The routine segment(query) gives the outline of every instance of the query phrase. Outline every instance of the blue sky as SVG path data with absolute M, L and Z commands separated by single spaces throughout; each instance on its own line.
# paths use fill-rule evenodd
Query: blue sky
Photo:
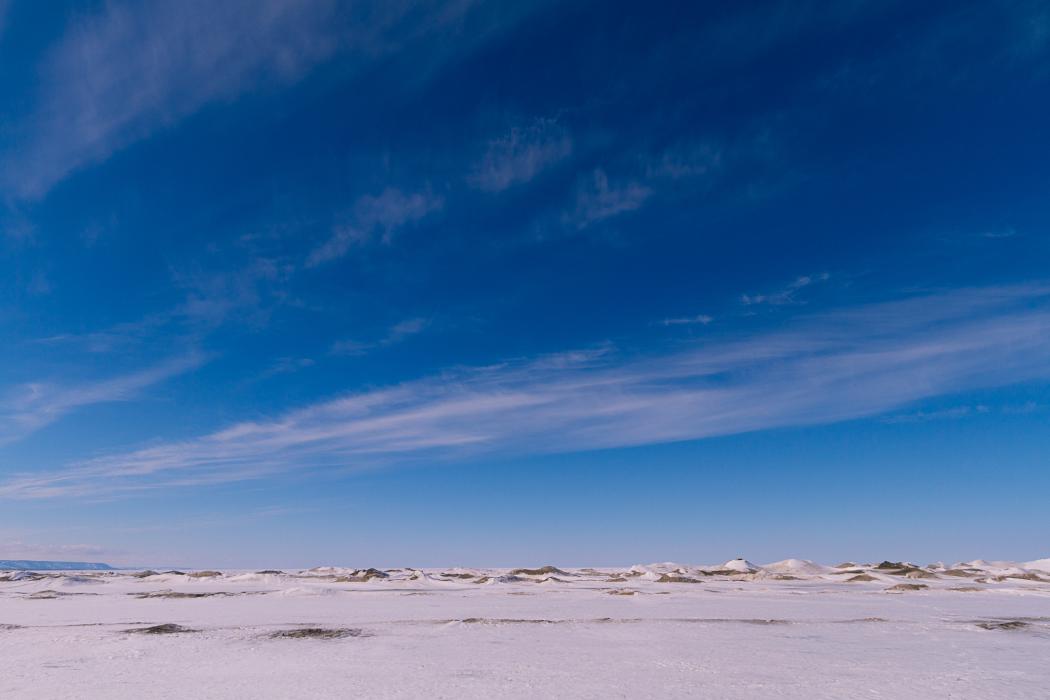
M 1050 13 L 1043 2 L 644 3 L 551 2 L 343 3 L 315 0 L 42 3 L 0 0 L 0 556 L 208 566 L 626 564 L 640 561 L 807 558 L 1032 559 L 1047 555 L 1050 434 L 1050 138 Z

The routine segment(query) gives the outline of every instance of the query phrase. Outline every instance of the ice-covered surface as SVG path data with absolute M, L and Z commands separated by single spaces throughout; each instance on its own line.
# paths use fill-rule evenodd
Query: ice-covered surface
M 833 567 L 792 559 L 761 566 L 740 559 L 704 566 L 665 563 L 624 568 L 412 569 L 350 569 L 327 567 L 303 571 L 151 572 L 16 572 L 0 574 L 0 698 L 283 698 L 548 697 L 885 698 L 1044 698 L 1050 685 L 1050 572 L 1047 559 L 1024 563 L 981 561 L 921 566 L 904 562 L 844 563 Z

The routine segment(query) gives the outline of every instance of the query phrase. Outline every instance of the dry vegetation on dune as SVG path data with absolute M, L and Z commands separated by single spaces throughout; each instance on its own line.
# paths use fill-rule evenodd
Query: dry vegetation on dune
M 162 635 L 173 634 L 183 634 L 196 632 L 199 630 L 190 629 L 174 623 L 167 623 L 141 628 L 135 628 L 123 630 L 127 633 L 136 634 Z
M 338 628 L 334 629 L 326 628 L 307 627 L 289 630 L 285 630 L 272 633 L 270 637 L 276 639 L 321 639 L 326 640 L 368 636 L 364 630 L 357 628 Z

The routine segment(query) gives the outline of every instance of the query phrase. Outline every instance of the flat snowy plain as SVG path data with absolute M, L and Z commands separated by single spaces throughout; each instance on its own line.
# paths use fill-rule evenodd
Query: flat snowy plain
M 517 570 L 431 569 L 358 570 L 335 568 L 280 572 L 0 572 L 0 698 L 415 698 L 533 697 L 628 698 L 1050 698 L 1050 559 L 1020 564 L 984 561 L 919 567 L 892 562 L 828 567 L 794 559 L 760 567 L 736 560 L 709 567 L 662 564 L 621 569 Z

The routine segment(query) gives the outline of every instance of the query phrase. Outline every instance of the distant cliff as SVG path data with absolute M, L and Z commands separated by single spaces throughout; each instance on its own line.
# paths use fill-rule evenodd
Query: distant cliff
M 0 570 L 110 570 L 114 567 L 104 563 L 53 561 L 13 560 L 0 560 Z

